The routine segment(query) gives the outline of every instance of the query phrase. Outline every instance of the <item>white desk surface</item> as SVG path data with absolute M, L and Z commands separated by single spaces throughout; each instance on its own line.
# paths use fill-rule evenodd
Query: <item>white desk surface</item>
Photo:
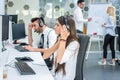
M 10 45 L 7 47 L 7 51 L 2 52 L 5 53 L 5 52 L 9 53 L 8 63 L 12 61 L 14 62 L 12 62 L 14 65 L 15 57 L 17 57 L 28 56 L 32 58 L 34 61 L 32 62 L 27 62 L 29 65 L 36 73 L 35 75 L 20 75 L 20 74 L 16 68 L 8 67 L 8 71 L 7 80 L 54 80 L 54 79 L 46 65 L 40 53 L 41 52 L 20 52 L 14 49 L 12 45 Z M 38 63 L 40 64 L 35 64 Z

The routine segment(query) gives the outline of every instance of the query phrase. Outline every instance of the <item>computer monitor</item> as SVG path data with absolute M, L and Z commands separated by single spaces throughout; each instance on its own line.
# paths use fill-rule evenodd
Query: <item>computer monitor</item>
M 8 40 L 9 36 L 9 16 L 7 15 L 2 15 L 2 41 L 4 41 Z
M 9 15 L 9 17 L 13 24 L 17 24 L 18 19 L 18 15 Z
M 16 40 L 21 39 L 26 37 L 25 30 L 25 24 L 12 24 L 12 34 L 13 40 Z
M 9 16 L 7 15 L 0 15 L 1 21 L 1 28 L 2 32 L 1 35 L 2 37 L 1 38 L 2 48 L 2 52 L 6 50 L 5 45 L 6 40 L 8 40 L 9 36 Z

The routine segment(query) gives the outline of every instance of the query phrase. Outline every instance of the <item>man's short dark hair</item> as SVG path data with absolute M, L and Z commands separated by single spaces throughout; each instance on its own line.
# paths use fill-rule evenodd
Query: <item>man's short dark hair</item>
M 33 18 L 32 17 L 31 22 L 37 21 L 35 20 L 39 20 L 39 18 L 37 17 Z
M 34 17 L 36 18 L 32 18 L 31 21 L 32 22 L 36 21 L 37 20 L 41 19 L 44 24 L 45 24 L 45 22 L 43 18 L 43 17 L 38 18 L 40 17 Z
M 84 2 L 84 0 L 78 0 L 77 3 L 78 4 Z

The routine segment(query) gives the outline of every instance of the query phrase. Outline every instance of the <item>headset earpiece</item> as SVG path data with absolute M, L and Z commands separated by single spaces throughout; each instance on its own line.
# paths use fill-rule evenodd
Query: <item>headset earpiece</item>
M 44 24 L 42 20 L 40 18 L 39 21 L 39 26 L 42 27 L 44 26 Z
M 63 17 L 65 18 L 65 24 L 67 29 L 68 29 L 69 31 L 70 27 L 68 23 L 68 18 L 67 17 Z

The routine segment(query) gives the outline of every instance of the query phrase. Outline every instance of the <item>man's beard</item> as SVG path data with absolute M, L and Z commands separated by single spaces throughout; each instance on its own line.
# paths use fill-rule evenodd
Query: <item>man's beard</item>
M 34 32 L 38 33 L 42 33 L 40 31 L 36 30 L 34 30 Z
M 42 33 L 42 31 L 40 30 L 34 30 L 34 32 L 38 33 Z

